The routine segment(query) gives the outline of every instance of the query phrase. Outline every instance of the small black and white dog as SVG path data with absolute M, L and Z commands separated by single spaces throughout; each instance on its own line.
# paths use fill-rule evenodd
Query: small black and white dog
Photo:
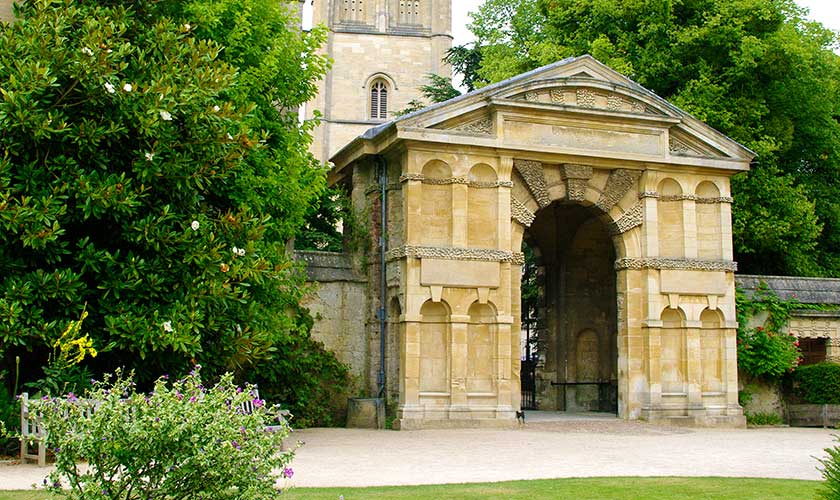
M 523 411 L 516 411 L 516 419 L 518 423 L 523 424 L 525 423 L 525 412 Z

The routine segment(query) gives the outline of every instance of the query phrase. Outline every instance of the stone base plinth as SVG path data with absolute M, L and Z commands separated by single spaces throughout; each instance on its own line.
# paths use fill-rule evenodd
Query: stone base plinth
M 746 420 L 740 407 L 730 407 L 723 409 L 716 408 L 712 409 L 696 408 L 688 409 L 664 407 L 651 407 L 642 409 L 641 419 L 651 422 L 677 426 L 694 427 L 737 428 L 746 428 Z

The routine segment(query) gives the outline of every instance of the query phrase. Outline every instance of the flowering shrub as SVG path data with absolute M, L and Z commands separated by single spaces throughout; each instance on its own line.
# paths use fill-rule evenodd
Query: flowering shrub
M 799 350 L 799 343 L 796 337 L 783 333 L 776 333 L 764 327 L 757 327 L 738 332 L 738 360 L 740 368 L 754 377 L 779 378 L 786 373 L 794 370 L 801 360 L 801 354 Z
M 255 397 L 252 387 L 237 387 L 228 373 L 214 387 L 203 387 L 197 367 L 189 376 L 170 384 L 165 376 L 157 380 L 151 393 L 136 392 L 134 383 L 119 372 L 101 382 L 93 382 L 93 387 L 82 399 L 71 393 L 62 398 L 46 397 L 32 403 L 33 410 L 42 414 L 48 435 L 48 446 L 56 454 L 56 469 L 45 482 L 46 487 L 71 499 L 169 499 L 173 498 L 236 499 L 262 499 L 276 497 L 275 485 L 279 476 L 292 477 L 293 471 L 288 467 L 293 451 L 280 451 L 283 438 L 289 434 L 289 428 L 276 409 Z M 88 466 L 76 466 L 80 462 L 87 462 Z M 243 410 L 244 403 L 253 409 Z
M 783 301 L 763 283 L 749 300 L 739 289 L 736 299 L 737 312 L 739 324 L 737 335 L 738 365 L 740 369 L 750 376 L 769 379 L 778 379 L 786 373 L 794 370 L 801 360 L 798 340 L 784 331 L 790 316 L 790 310 L 800 306 L 797 300 Z M 762 326 L 750 327 L 749 323 L 751 318 L 759 312 L 767 312 L 767 318 Z

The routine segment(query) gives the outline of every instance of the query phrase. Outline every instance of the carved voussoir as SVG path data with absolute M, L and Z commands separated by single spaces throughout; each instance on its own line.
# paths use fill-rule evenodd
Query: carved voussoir
M 615 235 L 622 234 L 634 228 L 642 225 L 644 221 L 644 211 L 641 203 L 637 203 L 636 205 L 626 212 L 617 220 L 611 224 L 609 229 L 611 235 Z
M 618 169 L 610 172 L 604 192 L 596 204 L 597 207 L 606 213 L 622 199 L 625 195 L 636 183 L 641 175 L 641 171 L 622 169 Z
M 511 218 L 525 227 L 530 227 L 533 223 L 535 219 L 535 214 L 530 211 L 527 207 L 516 199 L 511 196 Z
M 518 160 L 514 160 L 514 166 L 520 174 L 534 197 L 541 208 L 548 206 L 551 202 L 549 194 L 542 164 L 536 161 Z

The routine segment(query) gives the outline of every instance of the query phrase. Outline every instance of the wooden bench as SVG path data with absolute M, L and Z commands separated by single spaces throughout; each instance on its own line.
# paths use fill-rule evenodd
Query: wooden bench
M 37 464 L 42 467 L 46 466 L 46 434 L 42 425 L 41 417 L 38 415 L 31 414 L 29 406 L 29 397 L 28 393 L 24 393 L 20 396 L 21 412 L 21 445 L 20 458 L 22 463 L 26 463 L 27 460 L 37 461 Z
M 36 461 L 39 467 L 46 467 L 46 432 L 42 424 L 42 417 L 31 412 L 29 405 L 30 400 L 28 393 L 24 393 L 20 396 L 21 410 L 21 446 L 20 457 L 22 464 L 29 460 Z M 254 412 L 255 408 L 253 400 L 247 400 L 240 405 L 242 412 L 249 414 Z M 85 400 L 79 400 L 82 404 L 86 404 L 91 412 L 98 406 L 97 401 Z M 281 410 L 280 415 L 283 423 L 288 425 L 288 419 L 292 416 L 288 410 Z M 269 432 L 275 432 L 282 429 L 283 425 L 266 425 L 265 430 Z M 259 392 L 254 388 L 254 399 L 259 399 Z M 281 446 L 281 451 L 285 449 L 285 444 Z

